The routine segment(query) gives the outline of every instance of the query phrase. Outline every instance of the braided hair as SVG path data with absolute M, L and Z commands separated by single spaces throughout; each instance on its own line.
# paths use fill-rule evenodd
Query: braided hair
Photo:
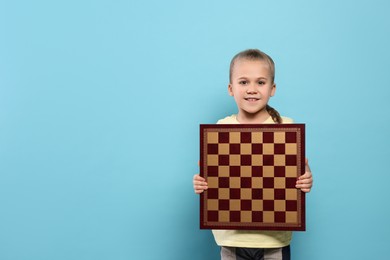
M 257 49 L 250 49 L 243 51 L 235 55 L 231 61 L 230 66 L 229 77 L 230 83 L 234 66 L 236 60 L 241 59 L 254 60 L 265 61 L 269 66 L 269 68 L 271 76 L 272 83 L 274 83 L 275 75 L 275 66 L 274 62 L 270 56 L 263 52 Z M 280 115 L 277 110 L 276 110 L 267 104 L 266 107 L 267 112 L 268 112 L 275 123 L 282 123 L 282 119 Z

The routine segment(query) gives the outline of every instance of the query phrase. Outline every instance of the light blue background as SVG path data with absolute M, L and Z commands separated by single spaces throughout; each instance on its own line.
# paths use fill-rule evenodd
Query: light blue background
M 384 259 L 388 249 L 390 228 L 389 149 L 390 118 L 389 113 L 390 85 L 389 81 L 390 59 L 390 2 L 385 0 L 337 1 L 262 1 L 256 0 L 234 1 L 42 1 L 1 1 L 0 6 L 0 260 L 139 259 L 218 259 L 219 251 L 209 231 L 199 230 L 198 197 L 193 193 L 192 176 L 198 171 L 199 145 L 199 123 L 211 123 L 236 111 L 235 103 L 227 93 L 229 61 L 235 53 L 248 48 L 259 48 L 272 56 L 277 64 L 276 79 L 278 90 L 270 103 L 284 115 L 307 124 L 307 153 L 315 179 L 314 189 L 307 197 L 307 231 L 294 234 L 292 249 L 294 259 L 306 260 L 339 259 Z

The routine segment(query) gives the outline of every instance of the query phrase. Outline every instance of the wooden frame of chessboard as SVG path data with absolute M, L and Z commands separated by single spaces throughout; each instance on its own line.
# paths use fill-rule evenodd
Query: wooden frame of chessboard
M 200 129 L 200 175 L 206 179 L 209 188 L 200 195 L 200 229 L 266 230 L 305 231 L 305 193 L 295 187 L 297 178 L 305 172 L 305 124 L 299 124 L 201 124 Z

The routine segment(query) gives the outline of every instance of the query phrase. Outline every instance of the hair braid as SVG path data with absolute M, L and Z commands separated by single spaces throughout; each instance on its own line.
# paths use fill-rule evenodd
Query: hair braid
M 282 119 L 278 111 L 273 108 L 267 104 L 266 107 L 267 112 L 269 113 L 275 123 L 281 124 L 282 123 Z

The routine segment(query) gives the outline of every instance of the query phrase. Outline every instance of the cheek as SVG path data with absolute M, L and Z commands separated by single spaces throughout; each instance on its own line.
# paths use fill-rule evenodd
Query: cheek
M 271 97 L 275 94 L 274 93 L 273 89 L 268 89 L 264 91 L 263 90 L 262 94 L 267 97 Z
M 231 88 L 229 91 L 229 94 L 232 96 L 237 97 L 242 95 L 242 91 L 238 88 L 233 88 L 235 87 Z

